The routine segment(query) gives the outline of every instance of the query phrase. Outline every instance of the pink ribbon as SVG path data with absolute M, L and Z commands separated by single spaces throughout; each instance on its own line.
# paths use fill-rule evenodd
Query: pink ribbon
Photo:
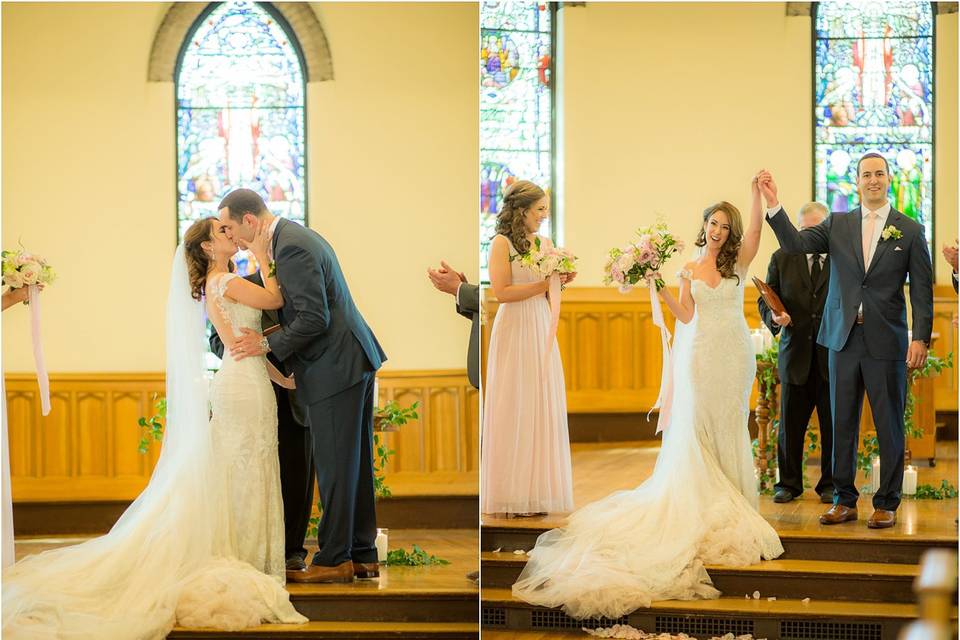
M 30 285 L 28 289 L 31 312 L 31 328 L 34 356 L 41 401 L 42 415 L 47 416 L 51 411 L 50 400 L 49 381 L 41 342 L 40 327 L 40 304 L 39 289 L 37 285 Z
M 545 370 L 552 354 L 554 340 L 557 334 L 558 330 L 560 311 L 561 284 L 559 274 L 555 272 L 550 276 L 549 293 L 549 300 L 551 312 L 551 323 L 547 338 L 544 361 Z
M 655 281 L 650 279 L 649 286 L 653 321 L 655 325 L 661 329 L 662 361 L 662 373 L 659 394 L 655 404 L 648 412 L 647 417 L 648 422 L 653 409 L 660 409 L 656 434 L 666 430 L 669 425 L 673 397 L 672 388 L 672 354 L 670 342 L 670 333 L 667 327 L 660 302 L 657 294 Z

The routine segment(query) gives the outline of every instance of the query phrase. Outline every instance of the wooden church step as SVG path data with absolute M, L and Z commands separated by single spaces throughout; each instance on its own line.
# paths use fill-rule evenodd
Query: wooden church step
M 744 567 L 706 566 L 717 590 L 727 595 L 735 596 L 760 592 L 762 597 L 830 599 L 907 603 L 916 601 L 911 585 L 919 573 L 918 565 L 882 563 L 836 562 L 828 561 L 778 559 Z M 509 552 L 482 552 L 481 557 L 483 587 L 498 587 L 509 588 L 516 580 L 526 563 L 527 557 Z
M 180 640 L 207 640 L 215 638 L 252 639 L 281 639 L 285 640 L 304 639 L 341 638 L 358 638 L 366 640 L 391 640 L 395 639 L 410 640 L 458 639 L 477 638 L 479 634 L 479 628 L 477 622 L 326 622 L 312 621 L 302 625 L 288 624 L 269 624 L 234 632 L 198 629 L 175 628 L 168 638 Z
M 379 581 L 357 581 L 351 584 L 288 584 L 287 588 L 291 595 L 291 601 L 299 612 L 313 621 L 337 621 L 352 620 L 366 622 L 467 622 L 476 620 L 476 614 L 479 589 L 464 576 L 431 575 L 431 572 L 446 567 L 382 567 Z
M 513 597 L 509 588 L 484 588 L 481 597 L 481 624 L 484 629 L 500 630 L 566 631 L 625 623 L 647 632 L 685 633 L 698 638 L 721 636 L 729 632 L 735 635 L 749 634 L 770 640 L 798 640 L 806 638 L 837 640 L 856 638 L 863 640 L 894 640 L 902 627 L 917 617 L 918 609 L 914 604 L 856 601 L 779 599 L 771 601 L 764 598 L 723 597 L 715 600 L 667 601 L 652 603 L 650 608 L 637 610 L 617 620 L 603 619 L 574 620 L 560 610 L 534 606 Z M 955 608 L 952 615 L 955 621 L 957 613 Z
M 871 530 L 858 523 L 854 525 L 840 525 L 815 531 L 778 531 L 785 550 L 782 559 L 911 564 L 917 564 L 927 548 L 957 548 L 958 540 L 955 530 L 951 535 L 935 534 L 904 535 L 890 530 Z M 516 549 L 529 550 L 534 546 L 537 538 L 550 528 L 536 521 L 516 520 L 505 526 L 502 520 L 493 525 L 484 521 L 481 525 L 481 550 L 487 552 L 498 548 L 508 552 Z

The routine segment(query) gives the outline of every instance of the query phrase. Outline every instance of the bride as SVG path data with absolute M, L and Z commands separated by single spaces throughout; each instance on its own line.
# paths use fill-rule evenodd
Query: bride
M 757 253 L 763 223 L 758 185 L 754 177 L 750 229 L 744 234 L 739 210 L 725 201 L 705 209 L 697 243 L 703 253 L 681 271 L 679 300 L 664 289 L 659 294 L 677 319 L 673 353 L 673 415 L 664 431 L 662 446 L 652 476 L 634 490 L 616 492 L 571 514 L 565 527 L 541 534 L 512 593 L 532 604 L 562 608 L 575 618 L 602 616 L 617 618 L 658 600 L 720 597 L 703 565 L 708 564 L 743 566 L 779 556 L 784 551 L 776 532 L 758 513 L 758 497 L 748 430 L 749 398 L 756 369 L 755 358 L 743 310 L 744 282 L 749 265 Z
M 175 625 L 236 630 L 267 622 L 299 623 L 307 620 L 294 609 L 284 588 L 283 518 L 278 472 L 276 403 L 264 357 L 225 361 L 208 389 L 204 360 L 206 348 L 203 293 L 207 299 L 206 310 L 227 346 L 242 327 L 260 328 L 260 310 L 282 305 L 276 279 L 265 273 L 263 289 L 231 273 L 229 258 L 238 250 L 213 217 L 197 221 L 188 230 L 174 257 L 166 314 L 166 385 L 168 413 L 162 450 L 149 484 L 105 536 L 28 557 L 2 572 L 2 630 L 4 638 L 151 639 L 165 637 Z M 266 231 L 262 228 L 249 246 L 260 265 L 268 264 Z

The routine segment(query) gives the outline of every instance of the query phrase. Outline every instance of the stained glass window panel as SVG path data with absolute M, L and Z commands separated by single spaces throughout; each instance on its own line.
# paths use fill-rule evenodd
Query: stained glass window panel
M 481 5 L 480 79 L 481 191 L 480 233 L 482 279 L 487 280 L 486 262 L 490 241 L 494 233 L 496 215 L 501 205 L 503 192 L 514 181 L 524 179 L 533 181 L 549 192 L 553 186 L 553 96 L 551 87 L 554 64 L 551 11 L 548 3 L 517 1 L 484 0 Z M 551 217 L 540 232 L 549 236 L 553 233 Z
M 815 191 L 817 199 L 826 203 L 832 211 L 849 211 L 860 204 L 855 185 L 857 160 L 866 152 L 880 152 L 888 161 L 891 179 L 890 201 L 893 207 L 925 225 L 928 243 L 932 243 L 933 225 L 933 12 L 929 2 L 893 0 L 886 2 L 868 1 L 816 2 L 815 33 Z
M 184 49 L 177 75 L 178 239 L 196 219 L 217 214 L 216 207 L 223 195 L 236 188 L 251 188 L 262 195 L 273 213 L 305 224 L 305 187 L 304 76 L 297 50 L 284 29 L 266 9 L 254 2 L 230 2 L 219 5 L 201 21 Z M 252 269 L 247 256 L 239 256 L 238 269 L 245 274 Z

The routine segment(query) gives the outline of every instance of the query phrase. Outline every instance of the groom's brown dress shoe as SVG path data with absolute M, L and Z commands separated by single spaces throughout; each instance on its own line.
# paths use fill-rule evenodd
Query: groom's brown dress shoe
M 376 579 L 380 577 L 379 568 L 379 563 L 375 562 L 371 563 L 365 563 L 353 562 L 354 577 L 358 579 Z
M 353 563 L 348 560 L 336 566 L 330 567 L 312 564 L 307 566 L 306 570 L 298 571 L 291 571 L 287 572 L 287 580 L 291 582 L 302 583 L 349 583 L 353 581 L 354 577 L 354 570 Z
M 880 509 L 876 509 L 868 520 L 867 525 L 869 528 L 876 529 L 892 527 L 896 522 L 896 512 Z
M 856 521 L 858 517 L 857 509 L 835 504 L 827 512 L 820 516 L 819 520 L 821 524 L 829 525 L 838 524 L 849 521 Z

